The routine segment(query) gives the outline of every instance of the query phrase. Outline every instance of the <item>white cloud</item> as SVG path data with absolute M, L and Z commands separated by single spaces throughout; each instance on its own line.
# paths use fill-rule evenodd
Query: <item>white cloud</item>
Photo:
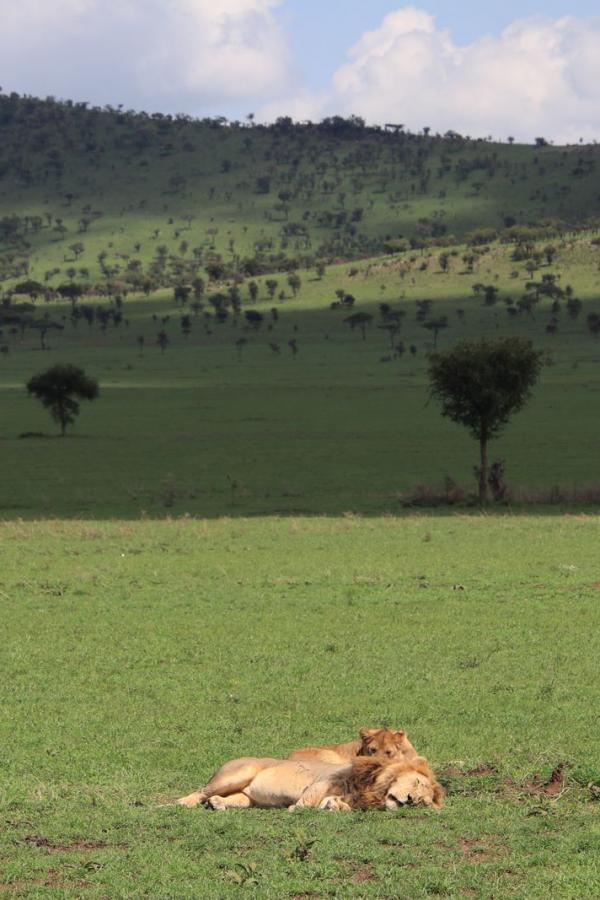
M 450 31 L 437 28 L 434 16 L 414 7 L 405 7 L 387 15 L 378 29 L 366 33 L 348 53 L 348 61 L 337 70 L 328 89 L 316 96 L 303 95 L 269 106 L 268 114 L 279 114 L 290 108 L 299 110 L 303 118 L 317 119 L 330 114 L 359 114 L 372 123 L 401 122 L 416 130 L 426 125 L 441 132 L 451 129 L 474 136 L 515 137 L 529 141 L 539 134 L 563 142 L 600 138 L 600 19 L 581 20 L 571 16 L 555 19 L 539 16 L 517 21 L 497 36 L 486 35 L 463 47 L 454 42 Z
M 463 46 L 426 11 L 409 5 L 387 15 L 379 27 L 364 34 L 348 52 L 347 59 L 319 93 L 295 84 L 288 43 L 277 16 L 278 7 L 286 8 L 283 0 L 0 0 L 0 84 L 8 90 L 130 106 L 141 109 L 210 114 L 220 112 L 238 115 L 261 108 L 264 119 L 287 114 L 299 119 L 356 113 L 371 122 L 403 122 L 415 131 L 426 125 L 439 132 L 454 129 L 474 136 L 489 135 L 529 140 L 539 135 L 562 142 L 600 138 L 600 18 L 537 16 L 517 21 L 498 35 L 485 35 Z
M 289 57 L 286 39 L 273 13 L 281 0 L 22 0 L 9 6 L 10 0 L 0 0 L 0 80 L 5 88 L 42 95 L 51 94 L 102 103 L 123 103 L 149 109 L 171 109 L 199 113 L 209 108 L 215 110 L 231 102 L 248 103 L 248 109 L 290 87 Z

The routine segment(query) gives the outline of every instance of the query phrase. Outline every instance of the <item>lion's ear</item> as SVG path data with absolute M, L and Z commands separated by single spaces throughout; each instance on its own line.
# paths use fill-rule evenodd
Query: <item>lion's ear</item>
M 411 766 L 416 769 L 420 773 L 429 777 L 432 775 L 431 768 L 427 759 L 423 757 L 418 756 L 410 760 Z
M 393 735 L 395 743 L 399 746 L 402 744 L 406 736 L 406 734 L 404 731 L 400 730 L 401 731 L 395 731 Z
M 381 730 L 377 728 L 369 728 L 365 727 L 365 728 L 360 729 L 359 734 L 363 740 L 373 736 Z
M 439 783 L 435 783 L 433 793 L 433 799 L 432 804 L 435 809 L 439 809 L 442 808 L 445 794 L 445 790 Z

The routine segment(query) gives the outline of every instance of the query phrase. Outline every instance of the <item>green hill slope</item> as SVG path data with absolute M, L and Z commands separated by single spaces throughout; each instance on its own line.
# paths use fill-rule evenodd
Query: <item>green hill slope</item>
M 161 283 L 206 274 L 206 266 L 224 265 L 228 274 L 251 274 L 284 266 L 312 267 L 319 261 L 372 255 L 411 242 L 413 246 L 437 240 L 446 244 L 469 237 L 477 244 L 491 235 L 471 234 L 482 229 L 500 230 L 507 241 L 528 237 L 522 226 L 546 224 L 546 233 L 551 236 L 593 218 L 599 209 L 600 148 L 593 146 L 566 148 L 520 146 L 468 140 L 452 133 L 444 137 L 390 133 L 364 127 L 360 120 L 330 119 L 319 125 L 295 126 L 286 119 L 269 128 L 132 113 L 12 96 L 0 96 L 0 277 L 6 288 L 28 275 L 50 286 L 70 278 L 88 282 L 149 276 Z

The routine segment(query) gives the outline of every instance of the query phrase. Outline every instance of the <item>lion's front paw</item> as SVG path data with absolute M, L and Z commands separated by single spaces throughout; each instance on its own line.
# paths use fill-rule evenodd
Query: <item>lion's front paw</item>
M 350 811 L 351 807 L 344 801 L 340 797 L 331 796 L 324 798 L 320 805 L 320 809 L 330 811 Z
M 216 811 L 226 811 L 227 807 L 225 798 L 216 795 L 211 797 L 207 801 L 207 806 Z

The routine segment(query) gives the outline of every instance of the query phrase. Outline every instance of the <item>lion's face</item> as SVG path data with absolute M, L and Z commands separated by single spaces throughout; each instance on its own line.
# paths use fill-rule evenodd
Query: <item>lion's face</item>
M 408 739 L 404 731 L 396 731 L 384 728 L 363 728 L 360 733 L 361 745 L 358 756 L 368 756 L 381 755 L 391 758 L 402 756 L 412 757 L 416 754 L 413 746 Z
M 437 808 L 441 805 L 441 795 L 436 788 L 440 788 L 427 776 L 415 770 L 411 770 L 398 775 L 387 790 L 385 801 L 386 810 L 393 811 L 405 805 L 420 805 Z
M 385 797 L 385 808 L 392 812 L 402 806 L 430 806 L 438 810 L 442 805 L 444 794 L 443 788 L 432 777 L 414 769 L 410 769 L 397 775 L 388 788 Z

